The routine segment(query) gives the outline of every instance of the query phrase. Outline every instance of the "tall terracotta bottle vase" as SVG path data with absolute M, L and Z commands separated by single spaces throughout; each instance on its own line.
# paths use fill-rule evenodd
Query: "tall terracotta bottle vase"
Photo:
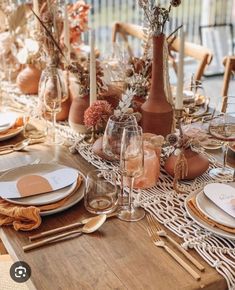
M 141 123 L 144 132 L 153 133 L 159 135 L 165 136 L 171 132 L 173 120 L 173 110 L 171 104 L 167 101 L 167 97 L 166 92 L 164 88 L 164 61 L 169 61 L 164 59 L 164 47 L 165 35 L 161 34 L 153 37 L 153 56 L 152 75 L 152 79 L 149 97 L 146 101 L 141 107 L 142 118 Z

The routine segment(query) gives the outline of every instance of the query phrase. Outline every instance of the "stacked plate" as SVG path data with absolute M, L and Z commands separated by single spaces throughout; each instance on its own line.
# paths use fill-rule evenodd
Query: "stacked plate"
M 11 138 L 15 136 L 20 133 L 23 129 L 23 126 L 15 126 L 16 122 L 20 115 L 15 112 L 0 112 L 0 141 L 3 141 Z
M 26 197 L 16 198 L 3 198 L 13 204 L 27 206 L 41 206 L 55 203 L 60 201 L 66 198 L 66 199 L 60 207 L 50 210 L 41 212 L 41 216 L 49 215 L 60 212 L 69 208 L 78 202 L 83 198 L 85 185 L 83 181 L 79 188 L 75 191 L 77 184 L 77 179 L 71 184 L 62 188 L 41 194 Z M 54 171 L 68 167 L 61 165 L 49 163 L 43 164 L 38 164 L 23 166 L 9 171 L 2 175 L 0 179 L 0 182 L 4 181 L 7 182 L 15 181 L 19 179 L 24 176 L 31 175 L 39 175 L 43 176 Z M 79 171 L 78 173 L 80 176 L 81 174 Z M 0 194 L 1 197 L 1 191 Z
M 206 229 L 218 235 L 235 240 L 235 234 L 226 231 L 226 227 L 229 227 L 231 229 L 235 229 L 235 184 L 230 185 L 218 183 L 215 183 L 206 185 L 203 190 L 197 193 L 194 193 L 188 197 L 185 201 L 185 205 L 187 212 L 192 219 L 201 226 Z M 188 204 L 189 200 L 194 197 L 195 196 L 196 205 L 198 209 L 202 214 L 210 219 L 214 222 L 224 226 L 224 229 L 219 228 L 211 225 L 207 223 L 192 211 Z

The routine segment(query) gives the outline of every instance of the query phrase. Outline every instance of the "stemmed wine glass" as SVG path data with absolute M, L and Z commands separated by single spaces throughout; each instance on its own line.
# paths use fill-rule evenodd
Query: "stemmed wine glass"
M 226 113 L 224 113 L 214 117 L 211 121 L 209 125 L 209 131 L 212 136 L 219 140 L 223 141 L 223 167 L 219 168 L 215 168 L 211 169 L 209 173 L 211 177 L 215 179 L 227 180 L 232 180 L 233 178 L 234 170 L 231 168 L 226 167 L 227 155 L 229 142 L 231 142 L 235 141 L 235 122 L 234 118 L 233 118 Z
M 144 169 L 144 154 L 142 132 L 142 128 L 139 126 L 132 125 L 125 127 L 123 133 L 122 138 L 120 160 L 120 168 L 123 176 L 128 179 L 129 187 L 129 198 L 128 207 L 122 208 L 118 215 L 121 220 L 128 221 L 137 221 L 141 219 L 145 216 L 145 211 L 141 208 L 135 208 L 133 204 L 133 197 L 132 195 L 133 191 L 134 179 L 142 174 Z
M 122 114 L 122 115 L 118 117 L 119 116 L 111 115 L 107 123 L 103 138 L 103 143 L 102 145 L 104 153 L 112 159 L 118 161 L 120 160 L 121 144 L 122 137 L 123 131 L 126 126 L 132 125 L 137 126 L 137 122 L 135 117 L 134 115 L 126 114 Z M 121 182 L 120 186 L 121 188 L 119 196 L 119 205 L 123 206 L 124 204 L 123 180 L 122 174 L 120 183 Z
M 53 144 L 61 144 L 62 140 L 57 133 L 56 128 L 56 119 L 57 113 L 61 112 L 61 104 L 64 98 L 67 94 L 65 85 L 64 85 L 58 69 L 57 70 L 56 66 L 51 65 L 43 71 L 40 79 L 39 88 L 39 97 L 43 105 L 42 106 L 45 114 L 49 113 L 51 115 L 52 129 L 51 140 L 48 140 Z

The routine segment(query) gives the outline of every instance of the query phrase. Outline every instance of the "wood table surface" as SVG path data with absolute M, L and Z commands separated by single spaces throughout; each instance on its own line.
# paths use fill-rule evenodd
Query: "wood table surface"
M 189 252 L 206 267 L 204 274 L 195 269 L 202 276 L 200 281 L 195 280 L 176 262 L 162 249 L 154 246 L 150 239 L 146 230 L 146 219 L 138 222 L 127 223 L 115 218 L 109 218 L 97 232 L 40 248 L 24 253 L 22 247 L 29 243 L 28 236 L 43 231 L 75 222 L 90 215 L 85 211 L 82 200 L 76 205 L 63 212 L 43 218 L 42 225 L 36 230 L 29 232 L 16 232 L 10 227 L 1 227 L 0 236 L 4 244 L 14 261 L 26 261 L 32 269 L 32 275 L 28 285 L 30 289 L 49 290 L 106 289 L 155 289 L 159 290 L 178 289 L 191 290 L 195 289 L 220 290 L 227 289 L 226 280 L 204 261 L 193 249 Z M 41 162 L 50 160 L 77 168 L 86 175 L 93 167 L 78 154 L 71 154 L 65 146 L 54 147 L 42 144 L 28 147 L 33 152 L 38 152 Z M 167 230 L 169 234 L 179 242 L 183 240 Z M 187 262 L 185 258 L 175 249 L 180 256 Z M 18 138 L 10 140 L 16 142 Z

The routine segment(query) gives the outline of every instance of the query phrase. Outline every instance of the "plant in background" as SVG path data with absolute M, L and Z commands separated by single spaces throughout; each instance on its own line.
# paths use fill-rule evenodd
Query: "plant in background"
M 87 31 L 88 29 L 88 15 L 90 11 L 91 7 L 90 5 L 85 3 L 85 1 L 81 0 L 80 0 L 75 3 L 68 6 L 68 14 L 70 25 L 70 42 L 73 43 L 80 44 L 81 42 L 81 34 Z
M 164 32 L 165 25 L 168 20 L 169 22 L 169 15 L 172 7 L 177 7 L 181 4 L 181 0 L 171 0 L 168 9 L 165 8 L 155 4 L 155 0 L 139 0 L 139 4 L 141 8 L 143 8 L 148 24 L 149 22 L 150 29 L 152 34 L 157 35 L 158 35 Z

